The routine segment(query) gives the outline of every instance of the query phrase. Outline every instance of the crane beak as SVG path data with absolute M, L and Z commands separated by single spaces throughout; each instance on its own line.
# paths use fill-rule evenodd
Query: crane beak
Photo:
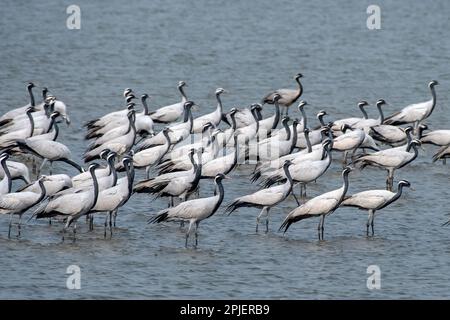
M 194 111 L 197 111 L 201 108 L 196 104 L 194 104 L 191 109 Z

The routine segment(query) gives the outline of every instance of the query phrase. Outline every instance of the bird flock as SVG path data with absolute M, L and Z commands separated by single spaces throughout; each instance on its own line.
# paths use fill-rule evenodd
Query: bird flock
M 368 236 L 374 234 L 374 214 L 398 200 L 404 188 L 411 186 L 407 180 L 399 180 L 397 189 L 393 192 L 394 174 L 417 158 L 421 144 L 432 144 L 440 147 L 433 157 L 433 162 L 450 157 L 450 130 L 429 131 L 425 121 L 436 108 L 436 80 L 427 84 L 432 98 L 425 102 L 412 104 L 387 117 L 383 114 L 384 98 L 374 102 L 380 116 L 375 119 L 369 117 L 365 109 L 370 103 L 361 100 L 357 105 L 363 116 L 335 119 L 324 110 L 311 110 L 309 103 L 299 98 L 303 95 L 302 74 L 296 74 L 296 89 L 275 89 L 263 97 L 260 102 L 244 108 L 233 107 L 228 110 L 223 106 L 222 97 L 227 91 L 219 87 L 215 92 L 217 106 L 212 113 L 193 116 L 202 108 L 187 98 L 185 90 L 187 86 L 183 81 L 178 82 L 179 102 L 154 110 L 149 105 L 150 96 L 146 94 L 139 96 L 131 89 L 125 89 L 123 95 L 125 107 L 84 123 L 86 146 L 83 156 L 84 166 L 73 160 L 70 149 L 58 140 L 61 122 L 70 123 L 67 105 L 48 92 L 48 88 L 42 88 L 42 98 L 36 101 L 36 86 L 32 83 L 26 84 L 30 100 L 27 105 L 7 111 L 0 118 L 0 214 L 9 216 L 8 237 L 11 237 L 12 226 L 17 225 L 17 237 L 21 235 L 22 215 L 33 208 L 29 219 L 48 219 L 50 225 L 55 221 L 62 224 L 62 239 L 71 235 L 66 232 L 72 227 L 75 242 L 78 221 L 83 217 L 90 231 L 94 229 L 94 218 L 104 214 L 104 237 L 112 236 L 119 210 L 137 192 L 168 200 L 167 208 L 151 215 L 149 223 L 176 221 L 183 227 L 187 222 L 185 246 L 189 246 L 189 238 L 193 233 L 197 247 L 199 223 L 217 213 L 222 204 L 225 192 L 223 179 L 232 179 L 234 169 L 238 166 L 247 166 L 253 169 L 247 183 L 258 183 L 261 190 L 240 196 L 225 206 L 224 212 L 230 214 L 245 206 L 262 209 L 256 219 L 256 233 L 262 221 L 265 225 L 265 232 L 269 232 L 269 211 L 292 195 L 297 204 L 282 222 L 279 231 L 286 232 L 293 223 L 310 218 L 319 218 L 318 237 L 323 240 L 325 218 L 343 205 L 369 211 L 366 230 Z M 387 171 L 386 189 L 365 190 L 351 195 L 347 194 L 352 172 L 355 168 L 361 170 L 368 166 L 377 167 Z M 317 181 L 327 172 L 333 160 L 342 162 L 342 186 L 313 197 L 307 197 L 307 186 Z M 62 162 L 76 170 L 77 175 L 53 174 L 52 164 L 56 161 Z M 208 197 L 200 197 L 200 185 L 214 185 L 214 194 Z M 305 110 L 315 112 L 319 125 L 311 126 Z M 145 171 L 145 179 L 135 182 L 136 170 Z M 23 184 L 13 192 L 12 180 L 22 180 Z M 262 112 L 271 114 L 264 118 Z M 296 196 L 296 185 L 300 190 Z

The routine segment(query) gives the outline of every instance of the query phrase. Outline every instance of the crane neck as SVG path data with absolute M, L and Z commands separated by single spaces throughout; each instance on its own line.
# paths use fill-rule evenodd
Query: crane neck
M 273 130 L 277 128 L 280 118 L 280 109 L 278 101 L 275 101 L 274 105 L 275 109 L 274 119 L 271 130 L 272 129 Z
M 1 161 L 1 165 L 5 174 L 4 180 L 5 179 L 7 179 L 8 189 L 8 193 L 10 193 L 12 188 L 12 180 L 10 172 L 6 162 L 7 161 L 6 158 L 3 158 Z
M 27 115 L 29 119 L 30 123 L 30 130 L 29 137 L 32 137 L 34 132 L 34 129 L 35 125 L 33 117 L 31 113 L 32 112 L 27 112 Z
M 312 151 L 312 147 L 311 142 L 309 136 L 309 131 L 305 131 L 307 132 L 304 132 L 305 139 L 307 146 L 308 153 L 311 153 Z
M 218 193 L 218 198 L 216 203 L 211 214 L 209 215 L 211 216 L 215 213 L 220 206 L 224 198 L 224 189 L 222 183 L 223 182 L 219 179 L 218 181 L 216 178 L 215 182 L 216 190 L 218 189 L 219 195 Z
M 364 106 L 365 105 L 362 104 L 358 105 L 358 106 L 363 115 L 364 119 L 368 119 L 368 115 L 364 108 Z
M 34 95 L 32 89 L 32 88 L 30 85 L 28 88 L 28 91 L 30 99 L 30 104 L 33 108 L 35 105 L 35 100 Z

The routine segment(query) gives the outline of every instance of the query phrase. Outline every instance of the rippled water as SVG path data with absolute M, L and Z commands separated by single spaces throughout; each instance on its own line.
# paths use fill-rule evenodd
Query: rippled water
M 195 114 L 210 112 L 215 106 L 213 91 L 220 85 L 230 92 L 222 97 L 226 109 L 258 101 L 268 89 L 293 85 L 292 76 L 298 72 L 304 73 L 304 98 L 310 105 L 306 111 L 311 120 L 320 108 L 337 118 L 357 113 L 356 102 L 364 98 L 372 103 L 382 97 L 390 104 L 385 109 L 388 114 L 408 104 L 429 99 L 428 80 L 439 79 L 437 108 L 428 122 L 433 129 L 449 128 L 449 119 L 449 2 L 444 0 L 427 2 L 378 1 L 382 16 L 382 30 L 372 31 L 366 28 L 366 9 L 370 1 L 349 1 L 345 2 L 261 1 L 110 1 L 107 5 L 77 0 L 82 12 L 81 30 L 67 30 L 65 9 L 73 1 L 2 1 L 0 15 L 0 114 L 28 102 L 24 83 L 31 80 L 46 86 L 68 105 L 73 125 L 63 130 L 60 140 L 69 146 L 78 162 L 86 144 L 82 138 L 82 122 L 123 106 L 121 94 L 125 87 L 151 94 L 153 108 L 178 101 L 176 83 L 184 79 L 189 86 L 186 90 L 189 97 L 203 108 Z M 275 298 L 449 298 L 450 229 L 440 225 L 448 219 L 448 166 L 430 163 L 435 147 L 427 147 L 417 160 L 397 173 L 396 179 L 408 179 L 416 191 L 407 190 L 401 200 L 384 210 L 375 221 L 376 235 L 368 240 L 365 235 L 366 212 L 346 208 L 340 209 L 326 220 L 325 241 L 318 242 L 316 236 L 317 219 L 294 224 L 285 237 L 276 231 L 285 215 L 297 205 L 290 198 L 271 211 L 270 233 L 254 233 L 257 209 L 242 209 L 231 216 L 225 216 L 222 209 L 201 225 L 198 250 L 184 248 L 184 233 L 175 225 L 146 225 L 147 217 L 168 205 L 164 199 L 150 202 L 148 196 L 136 195 L 119 213 L 117 229 L 111 241 L 103 239 L 102 217 L 97 219 L 95 232 L 89 232 L 81 221 L 77 243 L 60 243 L 60 225 L 48 226 L 44 221 L 25 224 L 22 239 L 7 240 L 8 217 L 0 217 L 0 298 Z M 352 172 L 349 193 L 371 188 L 384 188 L 385 172 L 370 168 L 362 172 Z M 258 189 L 247 180 L 251 169 L 243 167 L 233 173 L 233 180 L 225 182 L 225 205 L 238 196 Z M 308 187 L 309 196 L 341 186 L 339 166 L 337 162 L 317 183 Z M 80 265 L 82 274 L 82 290 L 66 290 L 66 267 L 73 264 Z M 381 268 L 381 290 L 368 290 L 366 268 L 373 263 Z M 202 181 L 202 197 L 211 194 L 211 182 Z M 57 164 L 58 171 L 75 173 L 65 165 Z

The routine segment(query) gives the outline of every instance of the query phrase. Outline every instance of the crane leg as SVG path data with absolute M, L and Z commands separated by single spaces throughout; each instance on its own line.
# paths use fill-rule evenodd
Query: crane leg
M 9 228 L 8 231 L 8 238 L 10 238 L 12 225 L 13 215 L 12 211 L 10 214 Z
M 186 233 L 185 244 L 185 248 L 189 247 L 188 246 L 188 241 L 191 231 L 193 222 L 192 224 L 192 220 L 189 225 L 188 229 Z
M 112 225 L 113 213 L 112 210 L 109 214 L 109 224 L 110 234 L 110 238 L 112 238 L 112 233 L 113 235 L 112 229 Z
M 117 209 L 113 211 L 113 227 L 116 228 L 116 220 L 118 213 L 118 209 Z
M 45 164 L 46 164 L 47 160 L 48 159 L 44 159 L 42 163 L 37 172 L 37 177 L 41 176 L 40 175 L 40 173 Z
M 368 219 L 366 225 L 366 235 L 368 238 L 369 234 L 369 229 L 371 220 L 372 210 L 369 210 L 368 215 Z
M 270 208 L 267 208 L 266 213 L 266 233 L 268 233 L 269 229 L 268 230 L 269 222 L 269 212 Z
M 297 203 L 298 206 L 300 206 L 300 202 L 299 201 L 295 195 L 294 191 L 292 191 L 292 194 Z
M 105 217 L 104 228 L 104 239 L 106 239 L 106 231 L 108 223 L 108 215 L 107 213 Z
M 323 240 L 324 236 L 323 237 L 324 233 L 324 225 L 325 215 L 322 215 L 318 226 L 318 232 L 319 240 Z
M 197 247 L 198 243 L 198 233 L 199 221 L 196 222 L 195 231 L 195 247 Z
M 371 226 L 372 236 L 374 236 L 374 219 L 375 211 L 373 211 L 372 214 L 371 222 Z
M 257 220 L 256 227 L 255 231 L 258 232 L 258 230 L 260 219 L 263 215 L 267 209 L 267 207 L 263 207 L 263 208 L 260 213 L 257 217 L 256 222 Z
M 77 225 L 78 224 L 74 223 L 73 230 L 73 243 L 77 242 L 76 241 L 76 233 Z
M 21 235 L 21 226 L 22 214 L 19 215 L 18 229 L 18 233 L 17 237 L 20 237 Z

